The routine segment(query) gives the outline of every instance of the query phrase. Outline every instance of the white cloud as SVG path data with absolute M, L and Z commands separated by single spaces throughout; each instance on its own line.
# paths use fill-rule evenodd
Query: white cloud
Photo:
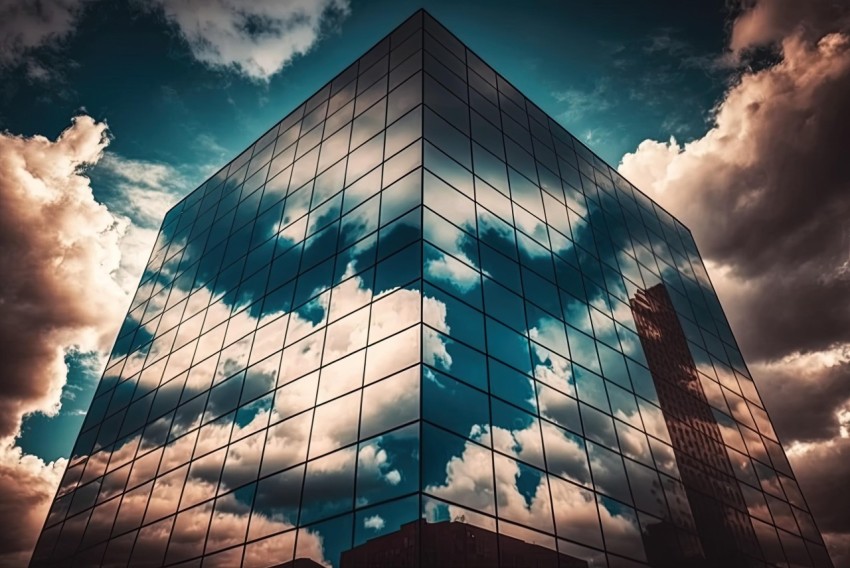
M 760 0 L 751 3 L 735 22 L 729 42 L 729 48 L 734 58 L 740 58 L 746 50 L 763 45 L 781 41 L 788 36 L 799 35 L 808 39 L 818 37 L 826 32 L 847 29 L 850 25 L 850 13 L 846 8 L 846 4 L 829 0 L 809 0 L 805 3 L 794 0 Z
M 475 287 L 480 285 L 480 276 L 474 271 L 454 260 L 450 260 L 446 255 L 441 253 L 439 259 L 432 259 L 427 262 L 425 268 L 428 275 L 438 281 L 443 281 L 454 287 L 463 293 L 468 292 Z M 469 258 L 462 259 L 474 265 L 474 264 Z
M 168 20 L 174 24 L 198 61 L 215 68 L 231 68 L 254 80 L 267 80 L 282 69 L 295 57 L 307 53 L 320 38 L 327 23 L 348 14 L 349 8 L 348 0 L 294 0 L 286 2 L 275 0 L 256 0 L 248 3 L 235 0 L 155 0 Z
M 168 164 L 128 158 L 106 151 L 97 166 L 98 170 L 108 174 L 114 190 L 120 197 L 110 201 L 109 206 L 117 212 L 131 218 L 135 224 L 149 228 L 158 228 L 166 212 L 182 197 L 193 189 L 190 181 L 176 168 Z
M 259 471 L 265 476 L 305 460 L 308 445 L 330 452 L 351 441 L 350 412 L 359 410 L 360 391 L 352 393 L 359 403 L 340 406 L 332 402 L 316 411 L 333 408 L 337 411 L 315 421 L 324 425 L 320 431 L 311 427 L 312 417 L 310 412 L 291 417 L 313 405 L 322 380 L 320 373 L 302 369 L 309 374 L 287 384 L 278 392 L 272 409 L 259 411 L 248 423 L 238 425 L 232 432 L 230 423 L 212 422 L 180 439 L 163 452 L 160 471 L 175 470 L 156 481 L 144 518 L 146 523 L 154 522 L 175 512 L 206 500 L 216 491 L 220 465 L 192 470 L 185 484 L 186 472 L 180 469 L 193 452 L 196 459 L 227 451 L 219 494 L 257 477 Z M 293 526 L 289 519 L 254 511 L 253 517 L 248 506 L 235 500 L 232 494 L 225 498 L 221 513 L 214 513 L 210 533 L 214 541 L 207 546 L 216 550 L 236 543 L 250 521 L 251 539 L 285 531 Z M 410 386 L 418 383 L 418 369 L 414 368 L 366 389 L 380 389 L 380 396 L 363 407 L 363 424 L 384 421 L 402 405 L 418 413 L 418 396 Z M 379 438 L 361 448 L 357 454 L 361 479 L 377 480 L 390 486 L 398 485 L 403 477 Z M 351 446 L 320 458 L 310 473 L 312 481 L 332 488 L 353 466 L 355 447 Z M 258 322 L 262 329 L 289 318 L 288 327 L 311 341 L 323 334 L 312 333 L 327 323 L 303 320 L 297 312 L 288 315 L 272 314 Z M 328 566 L 320 533 L 305 531 L 299 535 L 299 557 L 306 557 Z M 172 547 L 191 549 L 191 541 L 197 536 L 188 528 L 205 522 L 209 511 L 198 507 L 179 513 L 186 530 Z M 245 549 L 259 563 L 261 559 L 260 550 L 268 551 L 278 557 L 288 555 L 290 540 L 273 538 Z M 417 291 L 401 290 L 384 294 L 402 312 L 421 301 Z M 279 332 L 257 337 L 253 345 L 267 351 L 279 350 L 286 341 L 282 328 Z M 249 332 L 259 324 L 243 312 L 230 320 L 237 336 Z M 337 291 L 341 301 L 367 293 L 358 277 Z M 89 464 L 110 459 L 113 465 L 130 459 L 133 453 L 97 452 L 88 458 Z M 403 360 L 412 348 L 418 356 L 418 346 L 398 345 L 383 365 L 388 369 L 399 365 L 390 359 Z M 362 373 L 362 362 L 346 358 L 333 368 L 333 380 L 347 373 L 346 366 L 354 366 L 357 373 Z M 174 368 L 165 371 L 166 380 L 192 363 L 191 358 L 178 357 Z M 354 344 L 336 343 L 337 354 L 362 348 L 354 333 Z M 224 365 L 245 366 L 244 353 L 232 353 Z M 206 317 L 216 319 L 221 309 L 229 315 L 229 308 L 213 303 Z M 128 507 L 138 506 L 140 515 L 148 500 L 139 498 L 138 505 L 130 498 Z M 155 470 L 146 473 L 143 468 L 136 484 L 154 476 Z M 380 529 L 378 520 L 372 520 L 369 528 Z M 373 427 L 380 432 L 396 424 Z M 137 444 L 129 443 L 124 446 L 134 452 Z M 240 440 L 226 449 L 221 449 L 232 440 Z M 274 425 L 267 431 L 261 431 L 270 421 Z M 158 354 L 153 348 L 150 355 L 156 360 Z M 185 388 L 191 389 L 191 374 Z M 277 370 L 276 361 L 270 368 Z M 346 397 L 336 400 L 345 403 Z
M 448 352 L 446 344 L 436 331 L 426 326 L 422 334 L 423 350 L 423 362 L 432 365 L 449 369 L 452 364 L 452 357 Z M 425 297 L 423 301 L 423 322 L 434 327 L 441 332 L 450 333 L 450 328 L 446 322 L 447 309 L 445 304 L 431 297 Z
M 168 164 L 128 158 L 106 151 L 95 167 L 105 188 L 105 203 L 113 213 L 130 220 L 121 241 L 122 260 L 120 269 L 115 276 L 122 288 L 131 294 L 136 286 L 157 235 L 159 226 L 166 212 L 182 197 L 190 192 L 193 187 L 190 180 L 183 172 Z
M 375 515 L 364 518 L 364 527 L 369 529 L 376 530 L 382 530 L 385 526 L 385 522 L 383 518 L 378 515 Z
M 395 486 L 401 481 L 401 474 L 397 469 L 393 468 L 386 451 L 377 444 L 370 444 L 361 448 L 358 455 L 359 466 L 363 469 L 365 477 L 377 478 L 381 479 L 390 485 Z

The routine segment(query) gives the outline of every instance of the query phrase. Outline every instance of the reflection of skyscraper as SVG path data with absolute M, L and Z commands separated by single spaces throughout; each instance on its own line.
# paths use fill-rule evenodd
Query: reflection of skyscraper
M 746 555 L 758 554 L 758 545 L 742 493 L 735 478 L 720 432 L 704 392 L 685 335 L 664 284 L 658 284 L 647 290 L 638 290 L 631 302 L 634 318 L 671 440 L 704 553 L 712 567 L 748 566 L 751 562 Z M 654 535 L 651 557 L 666 558 L 674 549 L 664 545 L 665 539 Z
M 429 566 L 484 562 L 489 566 L 693 566 L 708 546 L 782 563 L 830 568 L 830 561 L 736 346 L 688 231 L 561 127 L 429 15 L 419 10 L 168 212 L 85 421 L 33 556 L 32 566 L 335 567 L 358 562 Z M 656 296 L 663 280 L 671 299 Z

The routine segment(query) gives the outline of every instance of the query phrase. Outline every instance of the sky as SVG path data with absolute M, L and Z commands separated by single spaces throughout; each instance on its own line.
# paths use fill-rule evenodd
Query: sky
M 0 307 L 0 525 L 12 528 L 0 534 L 0 565 L 16 565 L 28 559 L 109 351 L 165 211 L 418 8 L 423 6 L 536 103 L 692 229 L 736 335 L 837 566 L 850 566 L 850 396 L 850 161 L 850 4 L 826 0 L 723 0 L 698 2 L 428 2 L 345 0 L 116 0 L 0 0 Z

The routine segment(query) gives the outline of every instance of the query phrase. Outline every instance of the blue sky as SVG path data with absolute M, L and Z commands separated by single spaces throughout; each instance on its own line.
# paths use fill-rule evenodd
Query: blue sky
M 26 518 L 13 546 L 0 541 L 0 564 L 6 551 L 28 555 L 103 368 L 102 354 L 108 350 L 150 250 L 162 213 L 420 7 L 424 7 L 502 75 L 691 229 L 723 306 L 837 564 L 850 565 L 850 502 L 837 504 L 831 488 L 843 487 L 850 472 L 850 265 L 848 257 L 850 106 L 850 5 L 829 0 L 722 0 L 653 2 L 296 0 L 290 3 L 168 0 L 10 0 L 0 3 L 0 274 L 0 303 L 8 311 L 0 329 L 0 518 Z M 36 505 L 2 486 L 5 477 L 41 490 Z M 269 15 L 284 15 L 284 30 Z
M 20 134 L 57 133 L 66 127 L 70 115 L 83 109 L 93 117 L 107 120 L 115 138 L 109 150 L 131 158 L 161 161 L 178 166 L 217 164 L 243 147 L 421 5 L 415 2 L 353 1 L 348 16 L 334 18 L 306 56 L 297 56 L 268 82 L 254 80 L 231 70 L 212 69 L 197 61 L 159 13 L 121 2 L 100 4 L 82 14 L 77 31 L 49 58 L 56 81 L 49 83 L 27 79 L 25 67 L 6 73 L 0 127 Z M 647 6 L 606 2 L 582 3 L 541 2 L 521 11 L 514 2 L 425 2 L 423 6 L 534 100 L 613 163 L 647 137 L 665 137 L 672 132 L 685 139 L 702 133 L 707 114 L 724 91 L 723 72 L 711 70 L 711 62 L 722 53 L 725 41 L 723 1 L 684 7 L 679 2 L 660 2 Z

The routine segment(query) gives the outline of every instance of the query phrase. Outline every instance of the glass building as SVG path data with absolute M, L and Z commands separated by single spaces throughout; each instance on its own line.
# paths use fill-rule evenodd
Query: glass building
M 168 212 L 84 424 L 34 554 L 32 566 L 355 567 L 801 567 L 830 568 L 830 559 L 725 318 L 689 231 L 562 128 L 425 12 L 416 13 Z

